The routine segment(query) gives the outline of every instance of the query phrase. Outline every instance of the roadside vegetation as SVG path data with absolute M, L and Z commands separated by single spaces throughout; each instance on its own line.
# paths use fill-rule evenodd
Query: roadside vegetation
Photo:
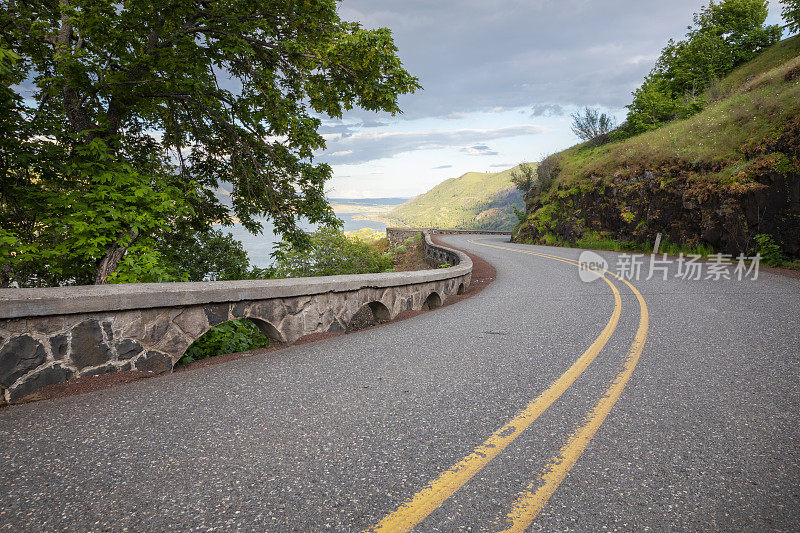
M 271 267 L 260 272 L 260 277 L 280 278 L 372 273 L 417 270 L 431 268 L 425 263 L 424 248 L 421 235 L 407 239 L 404 243 L 394 246 L 390 245 L 384 232 L 365 228 L 352 232 L 342 233 L 332 228 L 324 228 L 310 235 L 311 245 L 305 249 L 298 249 L 287 243 L 280 243 L 273 255 L 274 262 Z
M 269 338 L 263 333 L 258 328 L 253 322 L 247 319 L 230 320 L 212 328 L 190 345 L 184 354 L 175 365 L 182 366 L 200 360 L 220 355 L 242 352 L 269 347 Z
M 800 35 L 779 42 L 780 27 L 765 25 L 766 7 L 763 0 L 728 0 L 710 5 L 694 16 L 694 24 L 683 41 L 669 42 L 650 75 L 636 92 L 625 121 L 615 130 L 593 135 L 592 127 L 583 127 L 586 141 L 542 160 L 534 178 L 517 183 L 526 198 L 526 212 L 515 229 L 515 241 L 619 250 L 651 251 L 656 232 L 664 235 L 661 251 L 669 253 L 754 253 L 764 250 L 764 235 L 779 249 L 787 265 L 790 257 L 800 257 L 800 215 L 788 200 L 800 177 Z M 597 113 L 584 113 L 575 118 L 575 128 L 601 123 Z M 797 23 L 787 19 L 790 28 L 798 29 Z
M 766 0 L 724 0 L 718 3 L 712 2 L 693 15 L 693 22 L 683 40 L 668 42 L 650 73 L 646 76 L 644 82 L 633 94 L 633 101 L 628 107 L 628 114 L 625 122 L 616 133 L 617 138 L 627 138 L 655 129 L 676 119 L 687 118 L 702 110 L 708 102 L 706 90 L 736 68 L 752 60 L 761 52 L 779 41 L 782 31 L 779 25 L 765 25 L 768 9 Z
M 261 277 L 280 278 L 387 272 L 392 270 L 392 257 L 364 241 L 349 237 L 335 228 L 325 227 L 309 235 L 310 245 L 304 248 L 299 248 L 286 241 L 277 244 L 273 255 L 273 265 L 265 271 Z
M 333 169 L 311 159 L 325 145 L 319 130 L 325 117 L 341 118 L 343 111 L 358 108 L 395 114 L 399 112 L 398 97 L 420 89 L 419 81 L 403 68 L 390 29 L 366 29 L 356 22 L 341 20 L 336 0 L 295 3 L 260 0 L 197 3 L 135 0 L 116 2 L 30 0 L 25 2 L 0 2 L 0 198 L 0 287 L 27 287 L 240 277 L 246 274 L 215 256 L 239 248 L 212 230 L 213 223 L 231 224 L 235 218 L 254 234 L 262 230 L 260 219 L 269 219 L 285 240 L 300 249 L 310 244 L 298 223 L 302 220 L 327 226 L 338 223 L 323 191 Z M 214 193 L 223 182 L 229 186 L 229 203 L 223 204 Z M 197 262 L 186 258 L 186 249 L 203 258 Z
M 758 254 L 763 258 L 764 264 L 771 267 L 788 268 L 786 269 L 800 270 L 800 259 L 792 259 L 788 257 L 774 240 L 771 235 L 765 234 L 759 234 L 754 236 L 755 244 L 753 251 Z
M 310 247 L 299 249 L 284 241 L 273 256 L 274 261 L 271 267 L 264 269 L 254 268 L 245 274 L 252 278 L 276 278 L 320 276 L 417 270 L 431 268 L 425 261 L 424 246 L 421 235 L 412 237 L 396 246 L 389 245 L 385 232 L 369 228 L 343 233 L 335 228 L 323 228 L 310 235 Z M 211 357 L 269 347 L 269 340 L 251 320 L 241 319 L 229 321 L 212 328 L 192 344 L 176 364 L 183 365 Z

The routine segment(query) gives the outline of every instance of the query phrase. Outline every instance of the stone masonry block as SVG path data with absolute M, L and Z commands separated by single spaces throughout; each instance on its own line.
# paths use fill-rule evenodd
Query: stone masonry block
M 186 309 L 174 318 L 172 322 L 190 337 L 195 340 L 204 334 L 209 327 L 205 310 L 199 306 L 195 306 Z
M 204 310 L 210 327 L 216 326 L 229 320 L 229 312 L 230 304 L 225 303 L 223 304 L 210 304 L 205 306 Z
M 22 335 L 12 339 L 0 350 L 0 385 L 7 388 L 11 386 L 18 378 L 34 369 L 44 363 L 46 359 L 46 353 L 42 344 L 29 335 Z
M 67 334 L 63 333 L 54 336 L 49 339 L 50 348 L 54 359 L 59 360 L 64 359 L 68 355 L 69 347 L 69 338 Z
M 10 401 L 15 402 L 27 395 L 49 385 L 60 383 L 68 380 L 73 374 L 71 370 L 57 363 L 56 365 L 42 369 L 28 377 L 22 382 L 9 389 Z
M 87 367 L 97 366 L 113 359 L 112 353 L 108 345 L 104 342 L 101 325 L 93 320 L 85 320 L 72 329 L 72 335 L 71 358 L 77 368 L 80 369 Z
M 172 370 L 172 358 L 166 354 L 156 351 L 148 351 L 146 354 L 138 358 L 135 362 L 136 369 L 140 371 L 156 373 L 157 374 L 168 372 Z

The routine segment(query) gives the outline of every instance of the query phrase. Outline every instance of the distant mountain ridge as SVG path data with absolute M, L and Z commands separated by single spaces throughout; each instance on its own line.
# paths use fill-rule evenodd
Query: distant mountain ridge
M 406 197 L 388 197 L 366 198 L 338 198 L 328 197 L 328 201 L 332 204 L 347 204 L 370 205 L 398 205 L 410 200 Z
M 511 175 L 517 166 L 500 172 L 492 173 L 469 172 L 457 178 L 451 178 L 437 185 L 429 191 L 409 200 L 380 217 L 389 224 L 412 227 L 433 227 L 459 229 L 503 230 L 510 231 L 519 222 L 513 208 L 523 210 L 525 205 L 522 194 L 511 181 Z
M 446 180 L 425 193 L 410 199 L 396 197 L 374 198 L 327 198 L 336 213 L 357 214 L 356 219 L 372 220 L 392 225 L 415 227 L 430 227 L 511 231 L 519 221 L 514 212 L 514 207 L 524 211 L 525 205 L 522 194 L 511 181 L 511 174 L 517 167 L 493 173 L 468 172 L 459 177 Z M 212 192 L 223 205 L 232 207 L 231 191 L 222 185 Z

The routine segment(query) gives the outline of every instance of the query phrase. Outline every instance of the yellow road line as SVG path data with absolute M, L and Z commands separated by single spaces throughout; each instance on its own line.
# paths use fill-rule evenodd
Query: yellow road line
M 640 307 L 640 320 L 637 332 L 622 370 L 604 395 L 589 414 L 584 423 L 568 440 L 557 455 L 553 457 L 540 475 L 538 481 L 530 484 L 517 500 L 508 516 L 510 526 L 504 532 L 521 532 L 527 529 L 553 494 L 577 461 L 617 401 L 630 378 L 642 352 L 647 336 L 649 325 L 649 311 L 642 295 L 631 283 L 617 275 L 606 270 L 610 274 L 626 284 L 636 296 Z M 518 250 L 523 253 L 545 257 L 558 257 L 534 252 Z M 502 247 L 507 250 L 515 249 Z
M 580 358 L 546 390 L 510 421 L 490 436 L 487 440 L 461 461 L 443 473 L 397 509 L 367 531 L 381 532 L 386 531 L 409 531 L 425 518 L 461 487 L 505 448 L 549 407 L 568 388 L 596 357 L 609 340 L 618 323 L 622 308 L 620 293 L 614 285 L 604 275 L 596 274 L 607 283 L 613 291 L 615 304 L 612 315 L 602 332 Z M 574 261 L 553 256 L 552 259 L 571 264 L 578 264 Z

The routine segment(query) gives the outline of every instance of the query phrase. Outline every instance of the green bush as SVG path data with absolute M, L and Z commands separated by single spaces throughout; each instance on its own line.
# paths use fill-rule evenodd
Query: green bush
M 526 212 L 519 209 L 515 206 L 513 206 L 514 213 L 518 220 L 518 226 L 526 222 L 527 220 L 527 214 Z
M 767 234 L 758 234 L 753 237 L 756 242 L 756 245 L 753 252 L 760 254 L 763 260 L 768 266 L 777 267 L 783 265 L 786 259 L 781 250 L 780 246 L 776 244 L 772 236 Z
M 199 360 L 219 355 L 241 352 L 267 347 L 269 343 L 269 338 L 261 332 L 257 326 L 251 321 L 246 319 L 238 319 L 224 323 L 212 328 L 194 342 L 176 364 L 183 365 Z
M 528 193 L 537 181 L 537 166 L 529 163 L 522 163 L 511 172 L 510 178 L 515 187 L 524 194 Z M 515 214 L 517 210 L 516 206 L 514 206 Z
M 393 268 L 392 259 L 368 244 L 356 239 L 350 239 L 335 228 L 325 227 L 310 235 L 310 245 L 302 249 L 285 242 L 278 243 L 272 255 L 274 262 L 267 276 L 276 278 L 321 276 L 385 272 Z

